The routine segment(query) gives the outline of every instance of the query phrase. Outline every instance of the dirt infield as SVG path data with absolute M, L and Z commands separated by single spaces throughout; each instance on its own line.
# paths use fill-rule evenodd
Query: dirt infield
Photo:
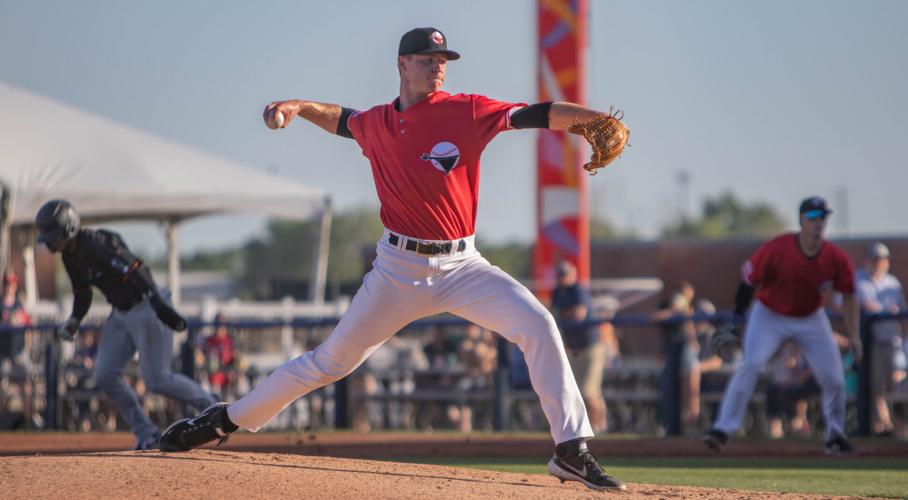
M 108 452 L 84 454 L 0 457 L 0 491 L 5 499 L 61 498 L 72 499 L 88 499 L 118 497 L 145 499 L 221 498 L 225 499 L 294 498 L 503 498 L 542 499 L 604 498 L 605 494 L 593 492 L 576 483 L 561 483 L 551 476 L 503 473 L 450 467 L 270 453 L 255 453 L 204 449 L 187 453 L 165 454 L 157 452 Z M 623 499 L 650 498 L 820 498 L 801 495 L 752 492 L 703 488 L 632 484 L 619 496 Z
M 337 432 L 324 434 L 304 433 L 236 433 L 219 449 L 226 451 L 277 453 L 355 458 L 433 457 L 478 457 L 501 458 L 539 456 L 541 461 L 552 453 L 552 443 L 548 435 L 523 433 L 511 434 L 379 433 L 365 434 Z M 0 455 L 20 455 L 78 453 L 127 450 L 133 446 L 133 436 L 123 433 L 0 433 Z M 601 457 L 615 456 L 632 457 L 639 456 L 678 457 L 716 456 L 696 439 L 675 438 L 667 439 L 624 439 L 605 436 L 591 442 L 591 449 Z M 762 440 L 732 440 L 724 452 L 724 456 L 816 457 L 822 455 L 822 442 L 818 440 L 795 440 L 778 441 Z M 908 443 L 902 440 L 853 440 L 858 450 L 854 457 L 908 457 Z

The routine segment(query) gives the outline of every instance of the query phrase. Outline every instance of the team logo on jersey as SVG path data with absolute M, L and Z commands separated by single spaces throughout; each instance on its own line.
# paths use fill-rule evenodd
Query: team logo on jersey
M 447 175 L 458 165 L 460 157 L 460 152 L 456 145 L 449 142 L 440 142 L 433 147 L 430 153 L 424 153 L 420 155 L 420 159 L 426 161 L 430 161 L 433 166 Z
M 433 31 L 430 36 L 431 40 L 437 45 L 441 45 L 444 41 L 443 35 L 439 32 L 437 31 Z

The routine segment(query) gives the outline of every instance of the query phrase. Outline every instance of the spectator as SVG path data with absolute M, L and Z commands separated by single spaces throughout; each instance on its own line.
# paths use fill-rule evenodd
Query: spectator
M 712 350 L 712 338 L 716 331 L 716 327 L 710 321 L 704 320 L 695 321 L 695 327 L 699 348 L 697 368 L 700 376 L 699 380 L 700 404 L 699 412 L 702 416 L 702 401 L 703 395 L 711 393 L 721 395 L 728 380 L 729 373 L 733 373 L 742 360 L 742 351 L 740 347 L 731 352 L 729 361 L 725 361 Z M 717 312 L 713 303 L 705 299 L 698 299 L 695 310 L 696 314 L 701 315 L 713 316 Z M 693 414 L 689 421 L 695 422 Z
M 684 364 L 685 352 L 696 337 L 695 325 L 689 319 L 693 314 L 692 306 L 696 290 L 688 281 L 682 281 L 675 292 L 665 301 L 660 304 L 660 308 L 652 317 L 653 321 L 661 324 L 665 341 L 664 350 L 666 358 L 660 381 L 660 411 L 663 429 L 667 435 L 680 435 L 682 428 L 682 416 L 685 397 L 688 387 L 684 382 Z
M 466 367 L 471 387 L 486 387 L 491 385 L 497 363 L 497 347 L 493 333 L 471 323 L 466 329 L 466 337 L 459 347 L 459 355 L 461 363 Z
M 236 362 L 236 353 L 233 339 L 230 334 L 223 315 L 217 314 L 214 319 L 215 331 L 205 339 L 202 350 L 205 356 L 209 383 L 212 391 L 220 395 L 223 401 L 225 393 L 233 391 L 237 377 L 235 366 Z
M 876 435 L 891 436 L 894 430 L 886 395 L 894 389 L 894 362 L 896 355 L 901 349 L 902 323 L 897 320 L 881 320 L 872 323 L 872 339 L 871 390 L 873 413 L 873 430 Z M 866 314 L 897 314 L 906 310 L 905 298 L 901 284 L 897 278 L 889 273 L 890 261 L 889 249 L 882 243 L 876 242 L 868 247 L 866 268 L 856 273 L 857 293 L 862 310 Z
M 700 399 L 702 372 L 717 371 L 721 366 L 721 358 L 709 352 L 703 345 L 708 343 L 716 328 L 706 319 L 700 319 L 692 324 L 682 325 L 681 332 L 683 343 L 681 366 L 682 423 L 685 429 L 696 430 L 700 429 L 701 404 Z M 716 309 L 711 301 L 704 299 L 698 299 L 693 312 L 699 316 L 707 317 L 716 315 Z M 691 286 L 688 294 L 683 296 L 685 301 L 693 297 L 693 290 Z
M 0 429 L 23 427 L 28 419 L 31 408 L 30 396 L 31 390 L 23 357 L 25 346 L 25 332 L 21 330 L 0 330 L 0 386 L 6 386 L 8 390 L 0 389 Z M 27 326 L 29 319 L 17 295 L 18 287 L 17 275 L 8 271 L 3 277 L 2 301 L 0 299 L 0 326 L 10 328 Z
M 424 348 L 424 352 L 430 367 L 437 369 L 446 369 L 458 362 L 458 352 L 457 343 L 448 334 L 446 330 L 436 325 L 428 326 L 430 341 Z
M 899 392 L 908 393 L 908 342 L 903 339 L 902 348 L 894 357 L 894 369 L 893 380 Z
M 0 324 L 9 327 L 19 327 L 28 325 L 29 318 L 18 296 L 18 280 L 15 273 L 7 272 L 3 277 L 3 284 L 2 301 L 0 301 Z M 24 350 L 24 331 L 0 331 L 0 362 L 5 358 L 16 360 Z
M 575 266 L 567 261 L 562 261 L 557 268 L 557 283 L 552 296 L 552 309 L 563 337 L 567 355 L 575 378 L 587 407 L 590 422 L 594 432 L 604 432 L 607 428 L 606 406 L 602 394 L 602 383 L 606 359 L 606 345 L 601 341 L 599 326 L 587 324 L 592 318 L 592 305 L 589 291 L 577 282 L 577 271 Z
M 496 340 L 493 333 L 474 324 L 470 324 L 466 331 L 466 338 L 462 343 L 459 350 L 460 361 L 466 369 L 466 375 L 458 383 L 458 389 L 465 392 L 476 390 L 487 389 L 493 386 L 493 380 L 498 358 Z M 447 410 L 449 419 L 456 425 L 458 430 L 462 432 L 472 432 L 474 418 L 472 405 L 462 403 L 458 405 L 449 405 Z
M 72 399 L 70 409 L 73 421 L 69 428 L 82 431 L 99 430 L 113 431 L 116 427 L 116 414 L 115 409 L 108 398 L 101 398 L 93 379 L 92 374 L 95 359 L 97 355 L 100 332 L 94 329 L 87 329 L 79 335 L 74 343 L 74 351 L 65 368 L 65 380 L 67 392 L 72 391 L 79 393 L 84 392 L 85 396 L 76 397 Z
M 799 347 L 791 342 L 786 342 L 769 364 L 769 382 L 766 388 L 766 411 L 770 427 L 770 437 L 777 439 L 785 436 L 783 417 L 788 418 L 790 432 L 807 436 L 811 430 L 807 414 L 807 398 L 821 393 L 820 388 L 813 377 L 810 368 Z

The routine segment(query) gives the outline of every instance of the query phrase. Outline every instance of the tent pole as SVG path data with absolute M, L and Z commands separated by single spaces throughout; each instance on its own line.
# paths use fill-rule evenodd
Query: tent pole
M 181 290 L 179 250 L 177 231 L 179 227 L 179 222 L 175 219 L 167 219 L 162 222 L 167 242 L 168 262 L 168 288 L 170 289 L 172 305 L 179 306 L 181 299 Z
M 10 265 L 10 251 L 11 247 L 10 240 L 12 233 L 10 221 L 11 219 L 10 207 L 12 206 L 11 201 L 11 191 L 4 183 L 0 182 L 0 275 L 4 275 Z
M 35 306 L 38 300 L 36 270 L 35 261 L 35 252 L 36 230 L 35 226 L 29 226 L 21 232 L 22 253 L 24 268 L 25 307 L 30 308 Z
M 314 253 L 313 265 L 310 283 L 310 297 L 313 303 L 318 304 L 323 304 L 325 299 L 328 254 L 329 248 L 332 217 L 331 199 L 326 197 L 323 206 L 319 227 L 319 237 L 317 241 L 317 247 Z

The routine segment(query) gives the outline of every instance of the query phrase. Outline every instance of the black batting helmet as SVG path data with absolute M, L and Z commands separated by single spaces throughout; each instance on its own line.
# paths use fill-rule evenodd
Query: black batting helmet
M 44 244 L 63 243 L 71 239 L 78 233 L 80 226 L 80 219 L 78 214 L 70 203 L 65 200 L 50 200 L 40 208 L 34 220 L 38 230 L 38 242 Z

